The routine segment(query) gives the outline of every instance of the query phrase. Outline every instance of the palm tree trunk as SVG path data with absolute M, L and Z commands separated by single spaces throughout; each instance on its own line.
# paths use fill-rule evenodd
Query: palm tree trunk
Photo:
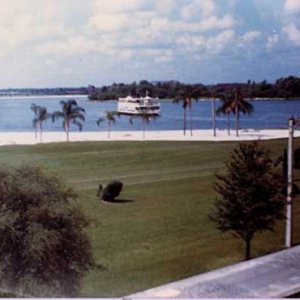
M 183 128 L 184 136 L 186 133 L 186 108 L 184 108 L 184 115 Z
M 237 104 L 235 106 L 235 111 L 236 121 L 235 119 L 236 125 L 235 123 L 236 131 L 236 137 L 240 136 L 239 135 L 239 110 Z
M 236 137 L 240 136 L 239 135 L 239 114 L 238 99 L 237 100 L 238 96 L 236 92 L 235 95 L 235 100 L 234 104 L 235 112 L 235 123 Z
M 43 128 L 42 127 L 42 123 L 40 123 L 40 142 L 42 143 L 43 142 L 42 137 L 42 132 Z
M 110 122 L 108 120 L 108 136 L 107 136 L 109 140 L 110 136 Z
M 212 124 L 213 132 L 213 136 L 216 137 L 216 131 L 215 116 L 215 98 L 213 98 L 212 105 Z
M 231 128 L 230 119 L 230 113 L 231 112 L 227 113 L 228 119 L 227 127 L 228 133 L 229 137 L 230 135 L 230 126 Z
M 143 139 L 145 139 L 145 121 L 143 118 Z
M 192 103 L 190 99 L 189 107 L 189 111 L 190 125 L 190 131 L 192 137 L 193 135 L 193 127 L 192 112 Z
M 68 143 L 69 141 L 69 120 L 67 119 L 65 123 L 65 128 L 67 140 Z

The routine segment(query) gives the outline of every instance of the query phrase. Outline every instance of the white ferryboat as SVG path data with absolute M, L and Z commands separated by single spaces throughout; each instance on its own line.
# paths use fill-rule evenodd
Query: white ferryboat
M 137 115 L 141 114 L 158 115 L 160 114 L 160 104 L 156 99 L 152 98 L 147 95 L 146 97 L 141 97 L 135 98 L 131 96 L 127 96 L 126 98 L 119 98 L 117 111 L 121 114 Z

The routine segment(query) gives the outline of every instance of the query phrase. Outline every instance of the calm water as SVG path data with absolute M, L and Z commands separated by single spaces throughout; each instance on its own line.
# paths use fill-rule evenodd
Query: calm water
M 49 113 L 60 109 L 59 101 L 69 99 L 62 97 L 55 98 L 45 97 L 28 97 L 24 98 L 11 97 L 7 98 L 0 98 L 0 131 L 33 131 L 32 122 L 34 115 L 30 108 L 31 103 L 45 106 Z M 254 106 L 254 113 L 250 116 L 241 116 L 240 128 L 287 128 L 287 121 L 290 115 L 300 116 L 300 100 L 282 101 L 261 101 L 257 100 L 251 102 Z M 161 116 L 154 120 L 147 126 L 147 130 L 181 130 L 183 122 L 183 110 L 181 105 L 173 104 L 172 101 L 165 100 L 161 102 Z M 81 107 L 85 108 L 86 112 L 86 121 L 82 131 L 106 131 L 106 122 L 102 123 L 100 129 L 97 125 L 96 122 L 106 110 L 116 110 L 117 106 L 117 101 L 100 102 L 89 102 L 86 97 L 75 97 Z M 193 104 L 193 129 L 211 129 L 211 101 L 201 101 Z M 140 120 L 135 119 L 133 126 L 129 122 L 129 118 L 123 115 L 112 128 L 112 130 L 141 130 L 142 125 Z M 49 119 L 44 125 L 44 131 L 62 131 L 62 121 L 53 122 Z M 217 128 L 226 128 L 227 120 L 225 116 L 216 117 L 216 124 Z M 216 108 L 220 105 L 219 101 L 216 101 Z M 232 116 L 232 126 L 234 126 L 234 116 Z

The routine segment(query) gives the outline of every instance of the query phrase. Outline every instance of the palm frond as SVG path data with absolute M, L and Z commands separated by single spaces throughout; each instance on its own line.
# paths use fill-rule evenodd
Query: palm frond
M 228 100 L 222 100 L 222 104 L 221 105 L 216 111 L 216 115 L 218 116 L 222 114 L 228 114 L 234 111 L 233 110 L 232 102 Z
M 64 118 L 64 114 L 60 111 L 56 111 L 51 114 L 52 122 L 54 122 L 58 119 L 60 118 Z
M 79 131 L 82 131 L 83 124 L 76 120 L 74 120 L 73 119 L 72 124 L 76 125 L 79 129 Z
M 238 103 L 239 110 L 244 114 L 250 114 L 252 113 L 254 109 L 252 104 L 243 99 L 241 99 Z
M 38 112 L 38 109 L 41 107 L 39 106 L 34 103 L 32 103 L 30 107 L 31 109 L 34 113 L 35 114 L 39 113 Z
M 36 128 L 38 123 L 38 119 L 36 118 L 35 117 L 32 121 L 32 124 L 33 128 Z
M 106 117 L 109 122 L 116 123 L 116 120 L 113 114 L 108 113 L 107 112 Z
M 103 118 L 99 118 L 97 121 L 98 128 L 100 125 L 104 120 Z
M 72 112 L 76 113 L 80 113 L 81 112 L 85 113 L 85 109 L 81 107 L 77 106 L 72 108 Z
M 70 120 L 74 120 L 79 119 L 84 122 L 85 120 L 85 116 L 81 113 L 77 112 L 74 112 L 70 114 L 69 113 L 68 117 Z
M 77 101 L 74 99 L 70 99 L 67 101 L 68 105 L 73 106 L 71 105 L 77 106 Z
M 121 114 L 117 111 L 105 111 L 105 116 L 109 116 L 107 115 L 114 117 L 116 116 L 120 118 Z
M 65 106 L 67 102 L 63 100 L 62 100 L 59 102 L 62 107 L 64 107 Z

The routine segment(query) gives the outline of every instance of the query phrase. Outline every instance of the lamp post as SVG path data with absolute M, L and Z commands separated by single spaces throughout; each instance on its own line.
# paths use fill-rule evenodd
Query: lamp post
M 292 246 L 292 210 L 293 182 L 293 145 L 294 129 L 298 126 L 300 125 L 300 118 L 296 119 L 292 116 L 289 120 L 289 127 L 288 148 L 288 164 L 287 185 L 287 191 L 286 212 L 286 231 L 285 246 L 289 248 L 290 247 Z

